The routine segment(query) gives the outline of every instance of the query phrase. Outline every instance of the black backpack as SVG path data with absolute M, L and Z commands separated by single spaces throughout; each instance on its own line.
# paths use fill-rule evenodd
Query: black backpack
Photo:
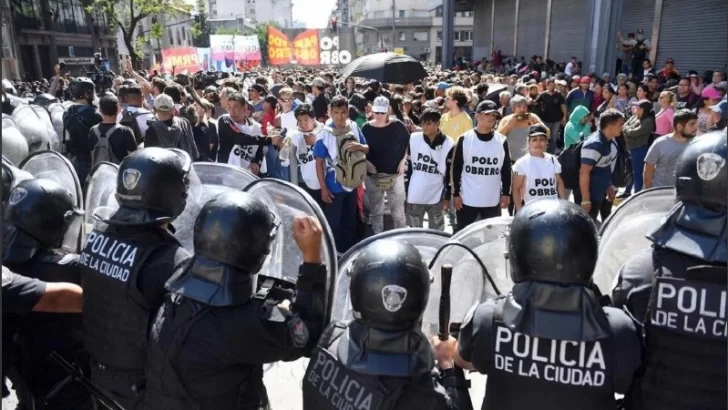
M 634 59 L 645 59 L 647 55 L 647 53 L 646 48 L 641 48 L 639 47 L 645 44 L 645 40 L 638 40 L 635 45 L 634 45 L 632 54 Z
M 144 139 L 138 124 L 137 119 L 141 114 L 146 114 L 146 112 L 142 112 L 138 111 L 134 112 L 130 112 L 127 108 L 122 111 L 122 117 L 118 124 L 123 125 L 129 128 L 133 131 L 137 144 L 141 144 Z
M 569 146 L 559 154 L 558 159 L 561 165 L 561 176 L 566 189 L 579 189 L 579 172 L 581 164 L 581 150 L 584 143 L 584 138 L 578 142 Z

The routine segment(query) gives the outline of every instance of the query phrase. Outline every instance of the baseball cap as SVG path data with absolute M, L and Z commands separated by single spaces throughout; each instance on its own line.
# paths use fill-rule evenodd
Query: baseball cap
M 589 84 L 591 81 L 590 77 L 586 76 L 582 77 L 581 77 L 579 81 L 581 85 L 582 84 Z
M 318 77 L 315 77 L 311 82 L 311 86 L 316 87 L 325 87 L 325 82 L 322 78 Z
M 449 88 L 450 86 L 448 83 L 444 82 L 439 82 L 437 85 L 437 89 L 440 90 L 444 90 Z
M 674 60 L 671 58 L 667 58 L 665 62 L 665 64 L 674 64 Z
M 379 96 L 377 97 L 376 97 L 373 103 L 372 111 L 375 113 L 388 113 L 390 108 L 389 99 L 383 96 Z
M 533 137 L 542 135 L 547 137 L 547 139 L 549 135 L 549 131 L 544 125 L 540 124 L 536 124 L 529 127 L 529 132 L 528 136 Z
M 718 103 L 709 107 L 711 110 L 715 112 L 720 114 L 722 119 L 728 119 L 728 101 L 725 99 Z
M 581 78 L 579 75 L 574 75 L 573 77 L 572 75 L 571 81 L 574 82 L 579 82 Z
M 721 81 L 714 87 L 720 90 L 728 91 L 728 81 Z
M 717 100 L 721 99 L 721 96 L 718 91 L 717 88 L 713 87 L 707 87 L 702 91 L 701 95 L 703 98 L 707 98 Z
M 476 109 L 476 113 L 484 114 L 488 114 L 493 113 L 499 114 L 496 103 L 492 101 L 488 100 L 483 100 L 477 105 Z
M 166 94 L 159 94 L 154 100 L 154 110 L 164 112 L 171 112 L 174 108 L 174 102 L 172 99 L 172 97 Z
M 567 86 L 567 82 L 564 80 L 556 80 L 555 83 L 557 85 L 563 86 Z

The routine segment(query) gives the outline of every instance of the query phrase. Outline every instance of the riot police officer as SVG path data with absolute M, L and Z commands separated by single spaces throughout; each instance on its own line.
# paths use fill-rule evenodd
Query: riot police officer
M 183 249 L 172 233 L 170 223 L 185 209 L 191 163 L 189 156 L 180 150 L 156 148 L 148 148 L 131 153 L 120 163 L 117 183 L 116 198 L 119 204 L 118 210 L 102 207 L 95 210 L 94 217 L 104 222 L 90 233 L 81 254 L 80 262 L 83 266 L 84 296 L 84 344 L 92 359 L 91 380 L 127 410 L 140 409 L 143 401 L 144 373 L 148 332 L 155 314 L 164 299 L 164 285 L 176 268 L 189 258 L 188 252 Z
M 93 104 L 96 97 L 94 82 L 88 78 L 81 77 L 70 80 L 69 90 L 75 102 L 66 111 L 63 116 L 63 134 L 62 138 L 66 150 L 70 155 L 73 164 L 80 181 L 84 183 L 92 165 L 91 152 L 93 147 L 89 146 L 89 130 L 103 120 Z
M 427 305 L 430 288 L 430 273 L 418 250 L 410 244 L 388 240 L 374 242 L 363 249 L 351 267 L 349 292 L 355 320 L 349 323 L 333 322 L 327 327 L 313 352 L 304 378 L 303 391 L 304 410 L 332 410 L 345 408 L 398 409 L 463 409 L 471 407 L 466 392 L 458 397 L 459 389 L 445 390 L 435 372 L 433 352 L 427 339 L 419 329 L 422 316 Z
M 29 179 L 19 183 L 11 192 L 5 209 L 3 232 L 3 265 L 22 275 L 48 282 L 69 282 L 80 286 L 81 280 L 76 254 L 65 253 L 60 249 L 66 233 L 75 220 L 84 213 L 76 208 L 72 193 L 56 182 L 48 179 Z M 36 312 L 16 322 L 15 330 L 20 356 L 18 369 L 22 382 L 17 384 L 27 386 L 19 394 L 19 399 L 29 405 L 31 401 L 35 401 L 35 408 L 72 409 L 92 408 L 92 400 L 87 391 L 77 384 L 68 385 L 45 404 L 46 397 L 68 374 L 48 357 L 54 351 L 70 362 L 75 362 L 82 368 L 88 367 L 88 360 L 81 343 L 82 318 L 79 313 L 61 315 Z
M 25 180 L 34 178 L 31 174 L 14 166 L 10 163 L 3 160 L 1 167 L 0 165 L 2 176 L 2 198 L 3 210 L 13 188 L 19 183 Z
M 625 400 L 627 409 L 724 409 L 728 407 L 727 396 L 726 352 L 728 348 L 726 336 L 726 319 L 728 315 L 726 281 L 727 262 L 726 241 L 726 224 L 728 171 L 726 167 L 727 138 L 725 130 L 705 134 L 691 142 L 682 153 L 676 170 L 676 191 L 677 203 L 668 214 L 661 226 L 647 236 L 654 246 L 637 254 L 622 267 L 612 297 L 615 306 L 625 307 L 636 320 L 643 323 L 646 350 L 644 366 Z
M 514 218 L 511 226 L 508 250 L 514 286 L 509 294 L 471 308 L 461 329 L 458 347 L 452 338 L 449 342 L 460 366 L 486 374 L 488 378 L 483 409 L 577 409 L 612 410 L 616 407 L 614 394 L 626 392 L 640 363 L 640 341 L 634 325 L 626 313 L 614 308 L 601 306 L 597 292 L 590 285 L 597 259 L 598 243 L 596 227 L 586 212 L 566 200 L 530 202 Z
M 195 223 L 194 232 L 195 255 L 192 260 L 175 275 L 166 288 L 171 291 L 158 314 L 150 334 L 145 405 L 148 409 L 249 410 L 267 409 L 268 399 L 263 382 L 263 364 L 281 360 L 290 361 L 308 354 L 323 329 L 324 304 L 326 288 L 326 267 L 321 264 L 322 227 L 313 217 L 300 217 L 294 220 L 293 230 L 304 261 L 299 270 L 294 301 L 289 308 L 270 298 L 275 290 L 256 291 L 258 274 L 268 255 L 278 228 L 276 218 L 262 201 L 245 192 L 228 192 L 218 196 L 204 205 Z

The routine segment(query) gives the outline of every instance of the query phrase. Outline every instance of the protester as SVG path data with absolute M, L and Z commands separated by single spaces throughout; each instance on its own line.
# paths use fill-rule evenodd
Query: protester
M 629 149 L 634 177 L 634 193 L 641 192 L 643 185 L 642 172 L 644 165 L 644 160 L 650 144 L 650 139 L 655 131 L 655 115 L 653 109 L 653 104 L 649 101 L 643 100 L 636 104 L 635 114 L 630 117 L 624 124 L 622 128 L 622 134 L 625 139 L 628 150 Z M 625 189 L 625 196 L 630 196 L 630 189 Z
M 561 177 L 561 165 L 557 158 L 545 151 L 549 144 L 548 129 L 540 124 L 529 127 L 528 144 L 528 153 L 516 161 L 513 167 L 512 189 L 515 212 L 519 211 L 523 205 L 536 200 L 549 199 L 566 199 L 564 183 Z
M 647 189 L 655 187 L 675 186 L 675 174 L 680 156 L 687 145 L 696 135 L 698 116 L 692 111 L 685 109 L 681 109 L 676 112 L 672 118 L 674 131 L 672 133 L 658 137 L 649 148 L 645 157 L 644 170 L 644 188 Z

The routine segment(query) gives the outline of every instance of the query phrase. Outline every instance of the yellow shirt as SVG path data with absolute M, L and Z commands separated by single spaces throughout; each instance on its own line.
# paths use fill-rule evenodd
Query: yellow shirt
M 452 138 L 456 143 L 464 133 L 474 128 L 472 119 L 470 117 L 466 112 L 462 111 L 460 113 L 452 117 L 451 117 L 450 113 L 443 114 L 440 121 L 440 131 L 445 135 Z

